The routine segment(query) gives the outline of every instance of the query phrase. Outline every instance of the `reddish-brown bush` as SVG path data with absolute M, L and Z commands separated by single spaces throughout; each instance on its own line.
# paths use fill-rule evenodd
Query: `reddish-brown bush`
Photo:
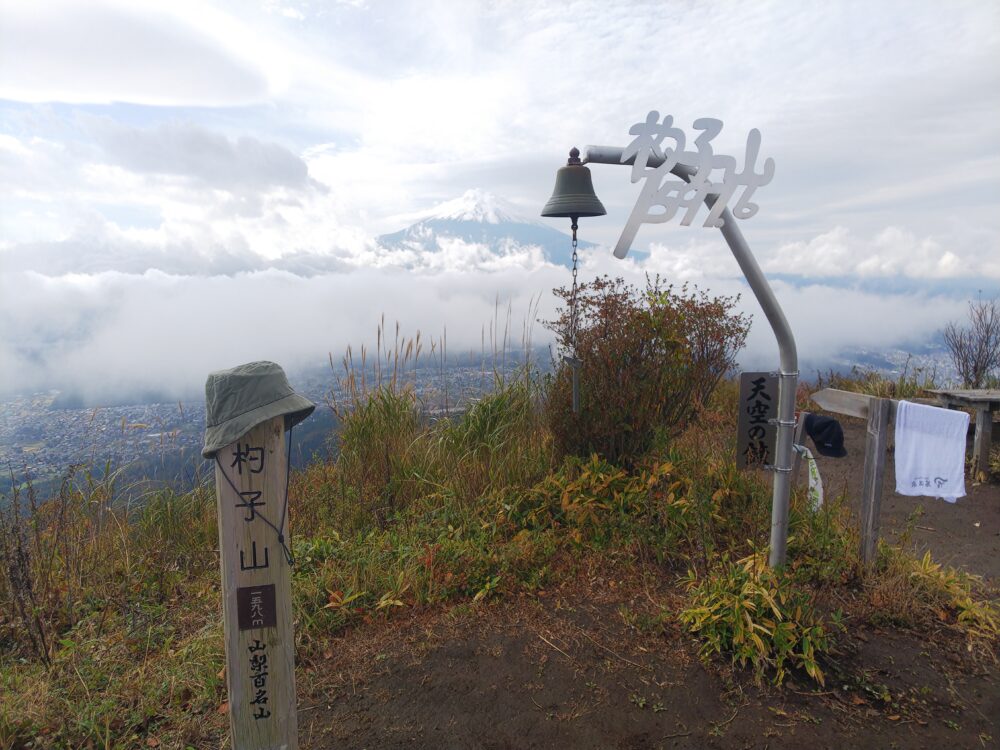
M 668 439 L 676 435 L 704 405 L 721 378 L 731 371 L 749 330 L 750 317 L 732 312 L 738 298 L 708 296 L 705 292 L 683 286 L 678 292 L 649 277 L 643 291 L 618 278 L 602 277 L 578 287 L 575 355 L 582 360 L 580 375 L 580 411 L 572 413 L 571 368 L 560 359 L 551 381 L 547 401 L 547 418 L 559 452 L 580 455 L 596 453 L 617 464 L 631 464 L 650 448 L 657 435 Z M 556 333 L 561 355 L 571 352 L 571 289 L 561 288 L 554 291 L 566 303 L 546 326 Z

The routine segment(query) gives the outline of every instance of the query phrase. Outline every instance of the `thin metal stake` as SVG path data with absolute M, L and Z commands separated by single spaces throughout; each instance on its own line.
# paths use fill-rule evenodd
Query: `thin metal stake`
M 571 299 L 570 340 L 571 354 L 563 358 L 565 363 L 569 364 L 572 370 L 572 410 L 574 414 L 579 413 L 579 375 L 582 362 L 577 355 L 577 341 L 578 311 L 577 306 L 578 284 L 577 277 L 578 271 L 577 232 L 578 226 L 576 217 L 572 217 L 572 275 L 573 281 Z
M 579 376 L 582 360 L 574 356 L 567 356 L 563 358 L 564 362 L 569 365 L 572 371 L 572 409 L 573 413 L 579 413 L 580 407 L 579 400 Z

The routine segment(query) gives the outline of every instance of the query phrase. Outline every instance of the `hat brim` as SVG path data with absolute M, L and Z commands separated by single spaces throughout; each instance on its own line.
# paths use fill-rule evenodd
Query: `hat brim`
M 309 416 L 315 409 L 315 404 L 297 393 L 292 393 L 287 396 L 245 413 L 232 418 L 218 425 L 206 427 L 205 442 L 202 452 L 204 458 L 211 459 L 218 451 L 237 440 L 255 427 L 275 417 L 285 415 L 285 430 L 288 430 Z

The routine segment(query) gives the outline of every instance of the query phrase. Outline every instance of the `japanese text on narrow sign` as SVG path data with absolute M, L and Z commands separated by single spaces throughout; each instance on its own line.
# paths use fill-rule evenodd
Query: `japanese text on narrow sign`
M 775 451 L 777 428 L 776 421 L 778 398 L 778 375 L 762 372 L 741 372 L 740 381 L 737 450 L 737 468 L 763 468 L 772 466 Z

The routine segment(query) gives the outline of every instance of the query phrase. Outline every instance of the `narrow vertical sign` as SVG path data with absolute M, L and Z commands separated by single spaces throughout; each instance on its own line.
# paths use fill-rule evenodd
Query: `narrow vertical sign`
M 288 540 L 288 520 L 285 507 L 288 456 L 284 436 L 284 416 L 279 416 L 262 423 L 217 453 L 216 474 L 228 691 L 233 750 L 297 750 L 296 694 L 294 680 L 294 643 L 292 625 L 290 567 L 276 529 Z
M 777 432 L 776 420 L 778 411 L 778 375 L 766 372 L 743 372 L 740 377 L 738 431 L 736 460 L 738 468 L 762 468 L 771 466 L 774 461 Z

